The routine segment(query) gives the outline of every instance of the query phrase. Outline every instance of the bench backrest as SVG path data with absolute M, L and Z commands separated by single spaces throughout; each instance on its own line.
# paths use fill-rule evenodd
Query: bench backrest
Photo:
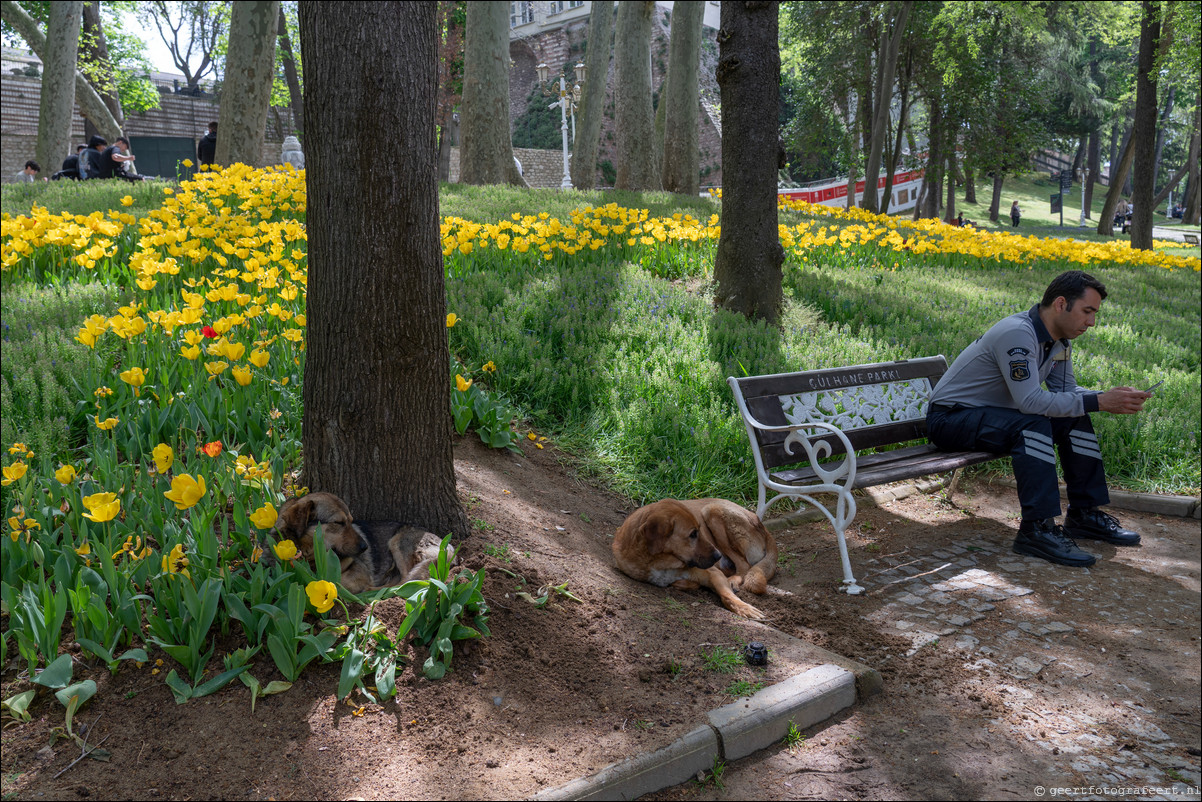
M 732 389 L 741 396 L 748 413 L 762 424 L 773 426 L 824 421 L 842 430 L 856 450 L 926 438 L 926 413 L 932 389 L 948 368 L 946 358 L 940 356 L 823 370 L 729 379 Z M 788 432 L 767 432 L 748 427 L 758 444 L 764 467 L 769 469 L 805 460 L 803 450 L 795 446 L 791 455 L 781 447 Z M 836 437 L 820 434 L 810 438 L 813 443 L 824 441 L 830 444 L 832 456 L 838 456 L 844 449 Z

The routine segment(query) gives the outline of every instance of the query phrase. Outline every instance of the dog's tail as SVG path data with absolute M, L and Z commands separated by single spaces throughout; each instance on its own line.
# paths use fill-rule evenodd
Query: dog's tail
M 763 558 L 749 569 L 743 579 L 741 587 L 755 594 L 762 595 L 767 591 L 769 581 L 773 578 L 777 566 L 778 549 L 774 538 L 757 516 L 753 525 L 764 540 L 766 552 Z

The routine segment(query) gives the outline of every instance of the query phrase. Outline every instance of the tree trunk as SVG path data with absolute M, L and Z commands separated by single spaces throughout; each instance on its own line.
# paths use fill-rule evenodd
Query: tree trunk
M 124 126 L 124 117 L 116 84 L 113 67 L 110 60 L 97 0 L 83 3 L 82 39 L 83 45 L 82 49 L 97 66 L 103 78 L 102 85 L 97 86 L 97 91 L 105 105 L 119 126 Z
M 882 25 L 880 54 L 877 67 L 878 71 L 876 105 L 874 112 L 870 145 L 865 175 L 866 189 L 862 207 L 871 212 L 878 212 L 880 199 L 877 190 L 882 155 L 888 136 L 888 126 L 898 54 L 900 43 L 906 27 L 908 16 L 913 4 L 912 0 L 902 2 L 892 22 L 892 32 L 889 25 Z
M 264 164 L 263 146 L 274 71 L 276 34 L 280 0 L 246 0 L 233 4 L 230 26 L 229 44 L 218 118 L 220 134 L 216 143 L 215 163 L 222 165 L 241 163 L 256 167 Z
M 855 117 L 848 129 L 846 143 L 848 154 L 848 173 L 845 209 L 849 210 L 855 207 L 855 188 L 859 177 L 858 172 L 860 161 L 859 137 L 858 132 L 860 128 L 860 116 L 862 112 L 862 104 L 856 103 Z M 847 106 L 849 109 L 851 104 L 849 99 Z M 843 119 L 848 119 L 846 112 Z
M 1177 170 L 1162 189 L 1155 196 L 1151 204 L 1154 210 L 1159 207 L 1178 184 L 1186 175 L 1189 168 L 1187 163 Z
M 651 144 L 654 140 L 654 112 L 651 99 L 650 40 L 655 3 L 642 0 L 628 0 L 618 5 L 615 40 L 615 89 L 617 141 L 616 189 L 639 191 L 660 190 L 661 184 L 654 149 Z
M 591 191 L 596 185 L 597 162 L 613 38 L 614 0 L 594 0 L 591 7 L 585 60 L 587 79 L 583 88 L 582 101 L 578 110 L 577 135 L 573 145 L 570 169 L 571 178 L 574 188 Z
M 1175 87 L 1170 85 L 1166 94 L 1165 106 L 1161 116 L 1157 131 L 1154 158 L 1154 165 L 1152 173 L 1152 184 L 1154 191 L 1158 184 L 1159 172 L 1161 167 L 1163 148 L 1168 125 L 1174 103 Z
M 1128 139 L 1117 166 L 1112 162 L 1110 179 L 1111 183 L 1108 190 L 1098 224 L 1097 233 L 1108 236 L 1113 234 L 1113 219 L 1119 200 L 1122 196 L 1122 190 L 1134 159 L 1135 147 L 1134 135 Z
M 721 97 L 723 186 L 721 234 L 715 258 L 715 306 L 775 324 L 781 312 L 784 251 L 779 240 L 777 204 L 777 160 L 766 156 L 777 152 L 780 69 L 777 2 L 725 3 L 721 7 L 717 77 Z
M 964 171 L 965 175 L 965 203 L 977 204 L 975 185 L 975 177 L 973 169 L 966 166 Z
M 1087 161 L 1087 169 L 1084 206 L 1086 219 L 1092 219 L 1092 205 L 1094 185 L 1099 179 L 1100 163 L 1100 131 L 1096 129 L 1089 133 Z
M 79 40 L 82 18 L 82 1 L 64 1 L 50 4 L 47 39 L 50 44 L 43 58 L 43 72 L 39 111 L 36 159 L 48 176 L 71 151 L 71 128 L 75 94 L 73 78 L 76 68 Z
M 1153 213 L 1152 202 L 1154 194 L 1153 179 L 1157 122 L 1157 76 L 1155 70 L 1155 61 L 1161 35 L 1160 4 L 1147 0 L 1142 1 L 1141 29 L 1136 78 L 1136 94 L 1133 139 L 1135 146 L 1134 150 L 1132 202 L 1135 206 L 1131 226 L 1132 248 L 1151 250 L 1153 246 Z
M 995 174 L 993 181 L 993 185 L 989 215 L 989 219 L 993 222 L 997 222 L 999 219 L 1002 190 L 1004 181 L 1004 177 L 1000 174 Z
M 936 96 L 928 99 L 929 115 L 928 148 L 928 161 L 924 176 L 924 184 L 928 190 L 923 196 L 923 205 L 915 207 L 914 219 L 938 217 L 939 198 L 941 186 L 940 175 L 944 159 L 943 152 L 943 131 L 942 98 L 937 91 Z
M 468 3 L 465 38 L 463 92 L 460 126 L 460 182 L 474 185 L 507 184 L 528 187 L 514 161 L 511 137 L 509 110 L 509 4 L 492 0 Z
M 954 147 L 949 152 L 947 162 L 948 166 L 947 177 L 947 198 L 943 221 L 951 223 L 956 217 L 955 206 L 955 197 L 956 183 L 955 176 L 957 171 Z
M 76 70 L 74 76 L 74 94 L 82 114 L 95 125 L 101 135 L 111 142 L 121 135 L 121 127 L 82 72 Z M 5 22 L 12 26 L 30 48 L 45 64 L 47 60 L 47 39 L 36 21 L 13 0 L 0 0 L 0 14 Z
M 468 535 L 468 521 L 456 495 L 451 436 L 449 354 L 434 152 L 430 144 L 436 96 L 436 3 L 430 2 L 389 3 L 348 2 L 300 4 L 301 47 L 306 74 L 306 130 L 322 132 L 307 144 L 309 267 L 303 434 L 304 480 L 311 490 L 334 492 L 346 501 L 356 519 L 402 521 L 441 534 Z M 387 145 L 388 170 L 364 170 L 365 154 L 378 154 Z
M 298 136 L 303 138 L 304 130 L 304 112 L 303 95 L 293 53 L 292 46 L 288 32 L 284 10 L 282 4 L 279 11 L 277 33 L 282 65 L 284 69 L 286 81 L 288 86 L 292 115 Z
M 1202 138 L 1202 89 L 1200 89 L 1196 100 L 1193 127 L 1187 158 L 1187 162 L 1189 169 L 1189 175 L 1182 218 L 1183 224 L 1198 225 L 1202 206 L 1199 202 L 1202 197 L 1202 176 L 1200 176 L 1199 160 Z
M 705 3 L 700 0 L 683 0 L 675 3 L 673 9 L 668 67 L 664 91 L 660 98 L 660 105 L 665 108 L 665 126 L 662 184 L 665 190 L 695 197 L 699 194 L 700 175 L 699 132 L 699 60 Z

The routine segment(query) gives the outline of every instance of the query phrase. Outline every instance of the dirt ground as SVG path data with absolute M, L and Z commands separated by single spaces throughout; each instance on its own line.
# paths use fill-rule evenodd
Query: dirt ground
M 705 711 L 733 701 L 734 683 L 770 684 L 806 668 L 789 659 L 778 630 L 870 665 L 884 675 L 884 690 L 813 730 L 794 746 L 768 749 L 699 782 L 664 790 L 658 798 L 1031 798 L 1034 787 L 1188 785 L 1198 786 L 1199 706 L 1199 522 L 1130 513 L 1123 520 L 1146 535 L 1143 548 L 1122 550 L 1090 544 L 1101 559 L 1090 571 L 1057 567 L 1011 555 L 1013 491 L 968 481 L 950 503 L 936 496 L 915 496 L 878 508 L 863 506 L 851 542 L 853 563 L 869 591 L 856 599 L 837 593 L 838 554 L 829 524 L 806 524 L 776 533 L 781 550 L 775 593 L 752 602 L 769 615 L 770 629 L 734 618 L 706 591 L 663 590 L 629 580 L 612 567 L 611 534 L 635 505 L 579 479 L 555 450 L 524 442 L 525 458 L 487 448 L 463 438 L 454 449 L 460 494 L 474 527 L 460 554 L 464 567 L 486 569 L 492 636 L 455 658 L 453 674 L 435 683 L 414 675 L 426 655 L 411 653 L 395 699 L 381 706 L 335 701 L 338 666 L 313 667 L 286 693 L 260 699 L 252 716 L 248 690 L 237 682 L 212 696 L 178 706 L 152 666 L 123 669 L 116 677 L 80 658 L 75 673 L 95 679 L 101 690 L 79 715 L 91 745 L 103 741 L 111 761 L 82 760 L 70 740 L 51 741 L 64 711 L 47 693 L 34 702 L 30 724 L 6 723 L 1 743 L 4 799 L 393 799 L 524 798 L 640 752 L 661 747 L 699 724 Z M 766 669 L 714 670 L 715 649 L 737 650 L 750 640 L 766 641 L 774 656 Z M 517 594 L 563 584 L 579 601 L 557 594 L 541 608 Z M 12 654 L 2 678 L 4 698 L 27 688 Z M 393 599 L 376 609 L 395 629 L 404 604 Z M 280 677 L 262 656 L 251 671 L 264 684 Z

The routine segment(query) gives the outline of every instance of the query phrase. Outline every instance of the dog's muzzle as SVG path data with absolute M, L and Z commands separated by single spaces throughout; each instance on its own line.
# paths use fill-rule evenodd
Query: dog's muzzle
M 704 569 L 708 569 L 716 563 L 723 561 L 729 562 L 719 550 L 715 549 L 710 554 L 703 558 L 697 559 L 689 562 L 687 566 Z

